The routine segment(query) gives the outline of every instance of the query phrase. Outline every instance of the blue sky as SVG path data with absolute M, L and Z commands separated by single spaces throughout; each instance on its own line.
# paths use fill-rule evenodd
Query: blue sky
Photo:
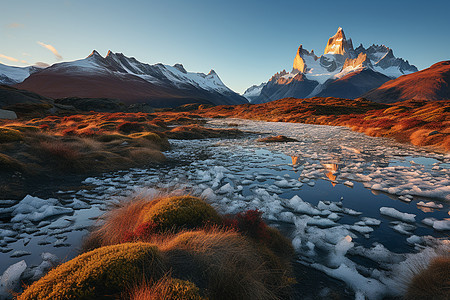
M 421 70 L 436 62 L 450 59 L 449 17 L 450 1 L 405 1 L 401 0 L 357 1 L 223 1 L 208 0 L 162 1 L 62 0 L 58 1 L 38 0 L 0 0 L 0 63 L 23 66 L 40 62 L 50 64 L 84 58 L 94 49 L 106 56 L 107 51 L 120 52 L 146 63 L 183 64 L 188 71 L 208 73 L 211 68 L 217 72 L 226 85 L 240 93 L 250 86 L 267 80 L 275 73 L 284 69 L 290 71 L 297 48 L 301 43 L 306 50 L 314 49 L 317 55 L 322 54 L 328 38 L 334 34 L 339 26 L 343 28 L 347 37 L 352 39 L 355 47 L 361 43 L 366 47 L 372 44 L 384 44 L 394 50 L 394 55 L 406 59 Z

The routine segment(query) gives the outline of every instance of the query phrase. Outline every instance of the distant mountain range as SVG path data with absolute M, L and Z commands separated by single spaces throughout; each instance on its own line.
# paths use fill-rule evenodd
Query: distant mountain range
M 58 63 L 46 68 L 40 69 L 36 67 L 19 68 L 0 65 L 0 83 L 12 85 L 17 88 L 34 92 L 47 97 L 54 98 L 80 97 L 87 98 L 111 98 L 120 100 L 126 104 L 139 103 L 147 103 L 155 107 L 172 107 L 193 102 L 218 105 L 225 104 L 236 104 L 249 103 L 246 99 L 226 86 L 212 69 L 208 74 L 187 72 L 180 63 L 173 66 L 159 64 L 151 65 L 139 62 L 134 58 L 129 58 L 122 54 L 110 52 L 103 58 L 95 49 L 88 57 L 77 61 Z
M 300 45 L 294 60 L 292 71 L 288 72 L 284 70 L 274 75 L 269 81 L 258 86 L 252 86 L 242 95 L 253 103 L 262 103 L 288 97 L 307 98 L 316 96 L 327 97 L 356 98 L 369 91 L 380 86 L 386 82 L 403 75 L 418 72 L 417 68 L 401 58 L 396 58 L 391 49 L 383 45 L 373 45 L 365 49 L 362 44 L 355 49 L 351 39 L 347 39 L 342 28 L 339 28 L 335 35 L 329 38 L 323 55 L 317 56 L 312 49 L 311 53 Z
M 218 105 L 230 105 L 248 103 L 263 103 L 284 98 L 332 97 L 354 99 L 362 96 L 372 101 L 389 103 L 411 99 L 424 100 L 443 100 L 450 99 L 450 61 L 443 61 L 419 72 L 417 68 L 406 60 L 394 56 L 392 49 L 382 45 L 373 45 L 367 48 L 361 45 L 354 49 L 352 40 L 346 37 L 342 28 L 339 28 L 335 35 L 329 38 L 323 54 L 319 56 L 300 45 L 295 56 L 292 70 L 288 72 L 284 70 L 272 76 L 269 81 L 247 89 L 243 95 L 239 95 L 227 87 L 212 69 L 208 74 L 187 72 L 181 64 L 170 65 L 158 64 L 150 65 L 119 53 L 108 52 L 104 58 L 95 49 L 88 57 L 75 61 L 58 63 L 45 68 L 34 66 L 20 68 L 0 64 L 0 84 L 11 86 L 22 90 L 20 98 L 16 91 L 3 88 L 0 94 L 0 104 L 11 105 L 14 99 L 22 103 L 31 97 L 25 91 L 39 94 L 35 101 L 42 101 L 42 97 L 51 99 L 80 98 L 103 99 L 102 102 L 113 103 L 117 100 L 126 105 L 144 103 L 153 107 L 175 107 L 190 103 L 198 103 Z M 59 102 L 69 106 L 67 99 Z M 14 94 L 14 97 L 5 96 Z

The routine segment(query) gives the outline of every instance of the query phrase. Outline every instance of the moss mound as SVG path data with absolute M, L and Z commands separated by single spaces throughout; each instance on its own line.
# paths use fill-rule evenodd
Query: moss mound
M 0 143 L 4 143 L 11 142 L 19 141 L 23 140 L 23 136 L 21 132 L 17 130 L 13 129 L 5 128 L 0 128 Z
M 51 271 L 45 276 L 27 288 L 17 299 L 99 299 L 119 293 L 126 289 L 131 283 L 139 281 L 146 278 L 160 278 L 164 271 L 164 266 L 159 252 L 156 246 L 146 243 L 128 243 L 118 245 L 103 247 L 81 255 L 59 266 Z
M 150 222 L 156 225 L 156 230 L 161 231 L 173 230 L 177 231 L 185 229 L 193 229 L 201 227 L 209 223 L 218 224 L 221 220 L 221 218 L 214 208 L 200 198 L 189 196 L 177 196 L 171 197 L 160 198 L 148 203 L 148 205 L 142 209 L 137 225 L 139 225 Z

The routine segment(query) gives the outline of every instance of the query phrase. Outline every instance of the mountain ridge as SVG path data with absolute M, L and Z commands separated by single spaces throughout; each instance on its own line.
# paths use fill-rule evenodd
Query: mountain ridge
M 328 39 L 323 55 L 317 56 L 314 51 L 310 52 L 300 45 L 295 56 L 291 73 L 283 71 L 281 77 L 286 79 L 284 83 L 276 73 L 261 89 L 259 95 L 253 90 L 247 89 L 243 94 L 251 103 L 262 103 L 288 97 L 307 98 L 316 96 L 331 97 L 346 97 L 351 94 L 357 97 L 366 92 L 383 84 L 389 80 L 396 78 L 402 75 L 417 72 L 417 68 L 406 60 L 394 56 L 392 49 L 383 45 L 372 45 L 366 48 L 361 44 L 354 50 L 352 40 L 346 37 L 343 29 L 339 27 L 335 35 Z M 287 79 L 297 76 L 302 73 L 304 77 L 303 84 L 293 83 Z M 345 80 L 348 84 L 343 85 L 341 78 L 347 76 Z M 347 92 L 349 87 L 355 88 L 352 93 Z M 346 75 L 354 73 L 352 77 Z
M 249 103 L 246 99 L 228 88 L 221 80 L 215 71 L 211 70 L 208 74 L 201 73 L 187 72 L 181 63 L 173 66 L 165 65 L 160 63 L 152 65 L 140 62 L 133 57 L 128 57 L 121 53 L 115 53 L 110 50 L 104 58 L 95 49 L 86 58 L 68 62 L 57 63 L 32 73 L 21 82 L 14 84 L 15 87 L 31 91 L 52 98 L 80 97 L 89 98 L 111 98 L 118 99 L 128 104 L 145 102 L 156 107 L 171 107 L 195 102 L 215 105 L 226 104 L 236 104 Z

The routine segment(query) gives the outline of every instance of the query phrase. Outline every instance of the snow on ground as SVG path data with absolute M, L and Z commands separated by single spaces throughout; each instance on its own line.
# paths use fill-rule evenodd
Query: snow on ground
M 257 135 L 250 135 L 241 139 L 227 140 L 216 139 L 185 141 L 172 141 L 173 150 L 165 154 L 168 158 L 179 163 L 175 166 L 122 171 L 84 180 L 83 184 L 90 188 L 77 191 L 58 191 L 58 198 L 43 199 L 30 195 L 8 208 L 0 208 L 0 215 L 11 215 L 11 223 L 0 225 L 0 272 L 22 259 L 29 265 L 34 264 L 33 276 L 42 276 L 50 262 L 39 254 L 47 252 L 55 253 L 58 257 L 73 257 L 77 252 L 68 250 L 79 245 L 81 238 L 96 217 L 122 197 L 138 193 L 153 196 L 160 190 L 186 192 L 203 197 L 222 213 L 232 214 L 251 209 L 259 209 L 267 221 L 283 229 L 291 239 L 301 262 L 342 280 L 360 297 L 379 299 L 386 295 L 397 295 L 399 290 L 394 288 L 394 269 L 403 261 L 420 250 L 427 251 L 448 241 L 439 238 L 450 230 L 448 215 L 449 187 L 448 157 L 442 154 L 425 152 L 418 148 L 403 146 L 385 139 L 368 137 L 345 128 L 299 124 L 258 122 L 239 120 L 212 120 L 210 126 L 223 126 L 231 122 L 239 124 L 240 129 L 268 135 L 284 135 L 295 138 L 300 142 L 275 144 L 255 143 Z M 353 259 L 355 256 L 367 258 L 369 264 Z M 427 163 L 412 162 L 411 158 L 424 158 Z M 389 194 L 392 200 L 384 194 L 375 196 L 380 191 Z M 392 246 L 393 238 L 397 245 Z M 430 210 L 425 212 L 418 208 Z

